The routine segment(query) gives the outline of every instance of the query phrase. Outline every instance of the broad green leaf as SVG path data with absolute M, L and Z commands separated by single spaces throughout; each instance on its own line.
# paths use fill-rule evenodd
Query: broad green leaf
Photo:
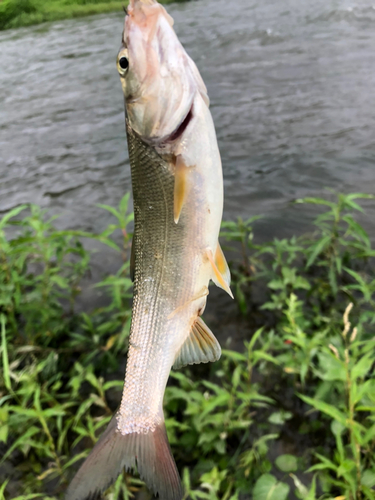
M 285 286 L 281 279 L 275 279 L 273 280 L 272 280 L 267 284 L 268 288 L 272 289 L 273 290 L 282 290 Z
M 352 460 L 346 459 L 340 464 L 337 470 L 337 473 L 338 477 L 343 476 L 354 469 L 356 465 L 354 461 Z
M 346 427 L 336 420 L 333 420 L 331 424 L 331 429 L 333 434 L 337 437 L 342 435 L 342 434 L 346 429 Z
M 359 378 L 363 378 L 367 376 L 369 373 L 372 366 L 374 362 L 374 354 L 371 352 L 369 352 L 358 361 L 354 366 L 351 371 L 351 378 L 355 380 Z
M 188 467 L 185 467 L 183 470 L 183 474 L 182 481 L 186 491 L 189 492 L 190 492 L 191 486 L 190 476 L 190 472 Z
M 0 229 L 4 228 L 7 222 L 12 218 L 18 215 L 19 213 L 27 208 L 27 205 L 22 205 L 18 207 L 16 207 L 8 212 L 8 213 L 4 215 L 0 221 Z
M 329 352 L 322 352 L 317 356 L 319 357 L 320 375 L 323 380 L 332 381 L 338 380 L 342 381 L 346 381 L 346 367 L 344 362 L 337 358 L 333 353 Z
M 286 483 L 278 482 L 274 476 L 270 474 L 263 474 L 257 481 L 254 487 L 253 492 L 253 500 L 286 500 L 288 496 L 289 491 L 289 487 Z
M 351 193 L 346 195 L 345 194 L 345 198 L 350 200 L 357 199 L 374 199 L 374 195 L 373 194 L 361 193 Z
M 320 461 L 320 463 L 316 464 L 309 468 L 306 472 L 312 472 L 318 470 L 323 470 L 330 469 L 336 472 L 338 467 L 332 462 L 332 461 L 325 457 L 317 453 L 315 455 Z
M 375 424 L 373 424 L 367 431 L 363 437 L 363 444 L 366 444 L 370 442 L 371 441 L 375 440 Z
M 229 350 L 223 349 L 222 350 L 222 357 L 225 357 L 230 359 L 234 361 L 246 361 L 247 359 L 247 358 L 244 354 Z
M 228 394 L 227 391 L 218 385 L 213 383 L 209 381 L 203 381 L 203 385 L 207 388 L 211 390 L 216 394 L 218 395 L 223 394 Z
M 226 393 L 221 395 L 213 397 L 206 403 L 203 410 L 200 414 L 200 418 L 204 417 L 217 408 L 222 405 L 226 405 L 227 404 L 229 399 L 230 399 L 230 393 Z
M 284 454 L 279 456 L 278 456 L 275 461 L 276 466 L 282 471 L 285 472 L 295 472 L 298 468 L 297 459 L 295 456 L 288 454 Z
M 344 426 L 347 427 L 347 418 L 345 414 L 339 410 L 334 406 L 319 400 L 314 399 L 298 393 L 297 394 L 303 401 L 336 420 Z
M 232 386 L 234 390 L 236 390 L 241 380 L 241 377 L 243 370 L 242 366 L 237 366 L 234 370 L 232 376 Z
M 11 479 L 6 479 L 0 487 L 0 500 L 6 500 L 5 496 L 4 495 L 5 489 L 7 485 L 10 480 Z
M 253 335 L 248 345 L 248 351 L 251 351 L 253 348 L 256 342 L 259 338 L 263 331 L 263 327 L 262 327 L 256 331 Z
M 305 198 L 295 200 L 295 203 L 305 203 L 314 204 L 325 205 L 330 207 L 334 209 L 335 205 L 334 203 L 329 201 L 322 198 L 314 197 L 307 197 Z
M 370 396 L 374 380 L 370 379 L 363 383 L 362 381 L 357 381 L 359 382 L 352 381 L 352 383 L 350 393 L 352 401 L 352 404 L 357 405 L 357 403 L 367 396 Z
M 299 478 L 293 474 L 290 474 L 291 479 L 292 478 L 296 488 L 297 488 L 298 492 L 301 497 L 302 498 L 306 499 L 308 494 L 308 491 L 305 485 L 301 482 Z
M 126 193 L 122 198 L 120 202 L 119 207 L 120 212 L 124 213 L 125 214 L 127 212 L 130 195 L 130 193 Z
M 262 359 L 270 362 L 274 364 L 279 365 L 280 363 L 278 360 L 278 359 L 267 353 L 259 350 L 257 350 L 253 352 L 254 362 L 256 362 L 260 359 Z
M 300 276 L 297 276 L 293 284 L 293 285 L 295 289 L 299 289 L 310 290 L 311 288 L 311 286 L 309 282 L 304 278 Z
M 114 207 L 104 204 L 97 204 L 97 206 L 108 211 L 113 215 L 119 220 L 121 219 L 121 215 L 120 214 Z
M 368 469 L 364 471 L 361 477 L 361 484 L 368 487 L 369 488 L 373 488 L 375 485 L 375 470 L 373 469 Z
M 347 215 L 343 217 L 343 221 L 347 222 L 353 232 L 355 233 L 365 242 L 366 246 L 370 248 L 370 241 L 367 233 L 363 227 L 358 223 L 351 217 L 351 216 Z
M 17 439 L 8 449 L 1 459 L 0 463 L 2 463 L 11 455 L 14 450 L 20 447 L 24 444 L 27 443 L 30 438 L 36 434 L 41 432 L 41 430 L 35 426 L 31 426 L 28 430 Z
M 42 493 L 39 493 L 35 494 L 30 494 L 18 496 L 13 498 L 12 500 L 32 500 L 36 498 L 42 498 L 45 500 L 55 500 L 51 497 L 45 496 L 46 495 Z
M 60 288 L 65 289 L 69 288 L 69 285 L 67 280 L 61 276 L 59 275 L 55 275 L 50 278 L 51 280 L 51 282 L 56 283 Z
M 369 286 L 358 272 L 355 271 L 344 266 L 344 270 L 349 274 L 356 280 L 358 284 L 355 284 L 349 285 L 345 288 L 350 289 L 359 290 L 363 295 L 366 301 L 370 301 L 372 296 L 372 292 L 370 290 Z
M 278 411 L 273 413 L 272 413 L 268 419 L 268 423 L 269 422 L 276 425 L 282 425 L 284 424 L 286 420 L 288 420 L 292 417 L 292 413 L 284 411 Z
M 313 264 L 320 253 L 330 244 L 331 240 L 331 236 L 329 235 L 325 236 L 319 240 L 318 241 L 318 242 L 311 246 L 309 250 L 310 254 L 306 264 L 306 268 L 308 268 Z
M 0 442 L 6 443 L 8 438 L 9 428 L 7 424 L 1 423 L 0 428 Z
M 307 497 L 306 496 L 304 500 L 316 500 L 316 476 L 315 474 L 312 480 L 311 487 L 309 491 Z
M 375 493 L 373 489 L 371 489 L 366 485 L 362 485 L 362 492 L 363 492 L 366 499 L 367 500 L 375 500 Z

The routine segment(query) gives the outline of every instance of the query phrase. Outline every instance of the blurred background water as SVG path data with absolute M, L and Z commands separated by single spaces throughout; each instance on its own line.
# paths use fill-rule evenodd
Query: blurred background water
M 225 190 L 224 219 L 246 218 L 256 214 L 266 216 L 256 226 L 258 239 L 287 236 L 304 231 L 311 219 L 302 206 L 292 206 L 291 201 L 301 197 L 323 195 L 326 187 L 347 192 L 361 191 L 373 194 L 375 186 L 375 5 L 374 0 L 318 0 L 302 2 L 298 0 L 201 0 L 168 6 L 180 39 L 198 66 L 207 85 L 223 163 Z M 131 182 L 124 127 L 123 97 L 115 65 L 123 24 L 123 13 L 119 13 L 0 32 L 0 213 L 22 203 L 34 202 L 63 215 L 57 222 L 59 226 L 100 232 L 111 220 L 111 216 L 95 205 L 101 203 L 115 205 L 131 187 Z M 104 270 L 111 268 L 114 260 L 101 257 L 95 264 Z M 374 204 L 369 202 L 367 228 L 373 229 Z

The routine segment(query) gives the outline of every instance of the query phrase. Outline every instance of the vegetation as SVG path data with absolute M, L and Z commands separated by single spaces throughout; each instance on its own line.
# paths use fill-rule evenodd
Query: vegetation
M 368 197 L 362 194 L 338 195 L 336 200 L 309 198 L 298 202 L 319 205 L 326 210 L 317 217 L 315 233 L 259 245 L 254 242 L 253 220 L 223 223 L 222 242 L 232 247 L 233 286 L 240 313 L 246 317 L 254 333 L 240 352 L 224 349 L 220 362 L 173 371 L 165 398 L 168 434 L 183 479 L 186 500 L 273 500 L 300 499 L 375 500 L 375 381 L 373 372 L 375 357 L 374 321 L 375 280 L 373 270 L 375 253 L 367 234 L 354 216 L 363 210 L 356 200 Z M 126 195 L 117 209 L 102 206 L 113 214 L 115 222 L 99 235 L 56 230 L 45 212 L 36 207 L 19 207 L 0 219 L 0 457 L 0 499 L 60 499 L 79 460 L 86 456 L 109 420 L 120 399 L 125 355 L 129 330 L 131 286 L 128 273 L 129 222 Z M 95 285 L 107 290 L 109 304 L 93 311 L 76 311 L 81 279 L 89 272 L 90 256 L 81 241 L 89 236 L 120 251 L 125 261 L 118 273 Z M 124 473 L 104 496 L 108 500 L 132 498 L 136 491 L 143 488 L 142 482 Z M 112 234 L 120 229 L 124 236 L 122 249 L 115 245 Z
M 25 26 L 33 25 L 45 22 L 80 17 L 88 15 L 120 11 L 129 3 L 129 0 L 117 1 L 119 0 L 2 0 L 0 3 L 0 30 Z M 159 0 L 164 4 L 187 0 Z

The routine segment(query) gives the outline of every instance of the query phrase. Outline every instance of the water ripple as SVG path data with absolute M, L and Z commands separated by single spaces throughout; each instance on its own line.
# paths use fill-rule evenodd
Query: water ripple
M 225 218 L 263 213 L 267 216 L 258 223 L 258 236 L 263 237 L 305 229 L 305 214 L 293 212 L 289 201 L 308 195 L 321 194 L 326 186 L 349 191 L 374 192 L 375 123 L 374 104 L 375 74 L 375 10 L 373 0 L 317 0 L 313 2 L 294 0 L 202 0 L 167 6 L 175 20 L 175 28 L 188 51 L 196 62 L 208 87 L 223 162 L 225 183 Z M 122 33 L 123 15 L 119 13 L 51 24 L 0 33 L 0 91 L 2 99 L 0 110 L 0 213 L 23 202 L 34 202 L 64 214 L 57 224 L 99 231 L 109 222 L 109 215 L 94 206 L 98 203 L 116 204 L 131 186 L 124 127 L 123 98 L 114 62 Z

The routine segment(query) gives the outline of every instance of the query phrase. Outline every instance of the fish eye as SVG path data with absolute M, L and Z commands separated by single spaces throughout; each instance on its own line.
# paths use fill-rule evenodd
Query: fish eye
M 117 59 L 117 68 L 119 72 L 120 76 L 125 76 L 126 73 L 129 67 L 129 61 L 127 56 L 127 52 L 126 55 L 123 53 L 119 55 Z
M 121 69 L 126 70 L 128 68 L 129 64 L 129 63 L 128 59 L 124 56 L 122 56 L 119 60 L 119 67 L 120 65 Z

